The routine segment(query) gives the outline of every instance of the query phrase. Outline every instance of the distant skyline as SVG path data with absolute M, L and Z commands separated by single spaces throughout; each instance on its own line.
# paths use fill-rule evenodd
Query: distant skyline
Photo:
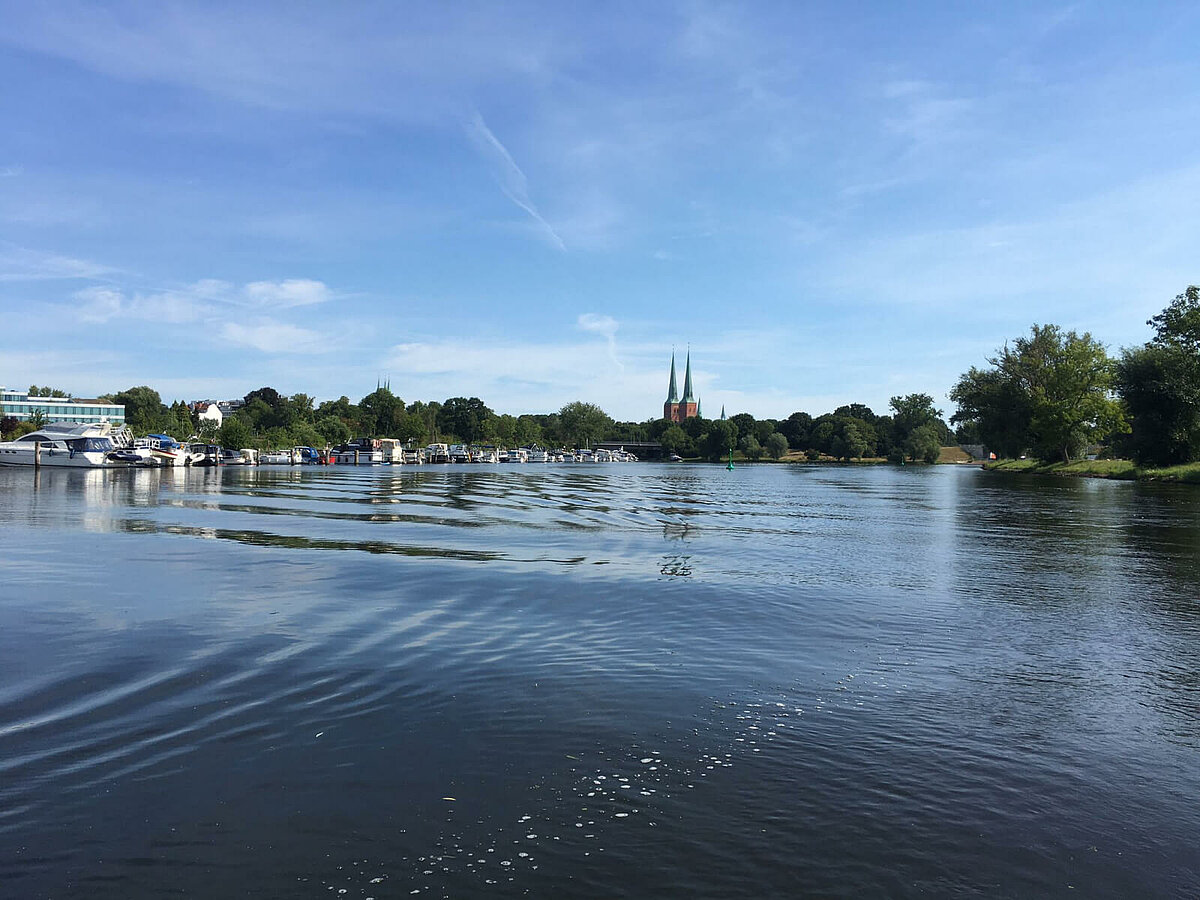
M 0 3 L 0 383 L 22 391 L 35 382 L 89 397 L 147 383 L 170 401 L 237 398 L 258 387 L 356 401 L 384 380 L 406 401 L 477 395 L 498 413 L 545 413 L 582 399 L 625 421 L 658 417 L 665 401 L 671 354 L 691 351 L 693 383 L 706 411 L 781 417 L 860 401 L 885 414 L 890 396 L 927 391 L 948 417 L 953 381 L 1037 321 L 1090 332 L 1113 352 L 1149 339 L 1147 320 L 1200 275 L 1200 61 L 1189 38 L 1200 31 L 1196 4 L 676 3 L 25 4 Z

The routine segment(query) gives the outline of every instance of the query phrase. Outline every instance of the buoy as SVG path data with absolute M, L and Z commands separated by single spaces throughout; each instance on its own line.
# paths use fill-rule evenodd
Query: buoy
M 733 451 L 730 447 L 729 456 L 729 461 L 726 469 L 732 471 L 735 467 L 733 461 Z

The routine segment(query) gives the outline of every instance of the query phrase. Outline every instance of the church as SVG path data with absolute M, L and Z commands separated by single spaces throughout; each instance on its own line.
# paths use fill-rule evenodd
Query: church
M 677 423 L 689 418 L 701 416 L 700 403 L 693 395 L 690 367 L 690 349 L 689 349 L 686 363 L 683 395 L 681 399 L 677 388 L 675 358 L 672 351 L 668 396 L 663 406 L 663 418 Z

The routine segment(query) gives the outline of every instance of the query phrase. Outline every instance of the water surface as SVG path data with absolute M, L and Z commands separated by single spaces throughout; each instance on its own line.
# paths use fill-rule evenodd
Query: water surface
M 28 897 L 328 897 L 1197 896 L 1200 885 L 1200 495 L 1194 488 L 1005 476 L 954 468 L 630 465 L 220 469 L 101 472 L 0 470 L 0 895 Z

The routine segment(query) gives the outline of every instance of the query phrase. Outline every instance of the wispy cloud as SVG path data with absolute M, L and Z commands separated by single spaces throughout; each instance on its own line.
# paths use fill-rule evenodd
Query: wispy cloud
M 884 119 L 884 125 L 890 131 L 919 145 L 931 144 L 951 137 L 959 133 L 968 114 L 973 107 L 973 102 L 964 98 L 948 96 L 940 87 L 929 82 L 917 80 L 896 80 L 883 85 L 882 94 L 893 106 Z
M 618 359 L 616 343 L 616 333 L 620 324 L 611 316 L 592 313 L 584 313 L 579 315 L 576 325 L 582 330 L 602 335 L 606 339 L 610 360 L 619 371 L 624 372 L 624 364 Z
M 278 282 L 259 281 L 247 284 L 243 290 L 243 295 L 255 305 L 280 309 L 319 304 L 326 302 L 332 298 L 332 294 L 323 282 L 307 279 L 290 279 Z
M 325 336 L 319 332 L 263 318 L 253 324 L 230 322 L 223 323 L 220 332 L 222 339 L 231 343 L 255 349 L 267 354 L 281 354 L 288 353 L 307 354 L 324 352 L 331 347 Z
M 115 269 L 87 260 L 29 249 L 0 241 L 0 282 L 83 279 L 99 278 L 114 273 Z
M 12 177 L 16 177 L 23 174 L 24 170 L 22 166 L 16 165 L 10 165 L 8 166 L 0 167 L 0 178 Z
M 467 131 L 476 147 L 489 165 L 500 188 L 509 199 L 533 219 L 550 242 L 560 250 L 565 251 L 566 246 L 560 236 L 539 212 L 529 195 L 528 180 L 507 149 L 489 128 L 480 114 L 476 111 L 467 122 Z
M 78 291 L 73 295 L 79 316 L 87 322 L 100 323 L 119 318 L 175 323 L 195 322 L 205 318 L 222 316 L 222 307 L 249 307 L 259 310 L 280 310 L 316 305 L 331 299 L 333 294 L 323 282 L 306 279 L 289 279 L 277 282 L 262 281 L 249 283 L 240 288 L 229 282 L 217 279 L 202 279 L 190 285 L 147 293 L 137 292 L 127 294 L 113 287 L 95 286 Z

